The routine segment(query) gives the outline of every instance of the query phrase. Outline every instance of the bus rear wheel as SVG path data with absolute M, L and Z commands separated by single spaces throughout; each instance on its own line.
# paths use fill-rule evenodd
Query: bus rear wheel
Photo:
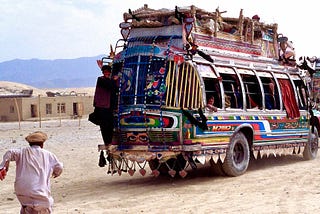
M 303 152 L 303 156 L 305 160 L 312 160 L 316 158 L 318 150 L 318 138 L 319 138 L 317 129 L 315 127 L 313 134 L 311 130 L 310 131 L 309 138 L 307 143 L 305 147 Z
M 223 170 L 226 174 L 226 175 L 235 177 L 244 174 L 248 167 L 250 158 L 250 154 L 248 142 L 246 138 L 242 132 L 237 132 L 231 139 L 229 147 L 226 152 L 226 157 L 222 165 Z

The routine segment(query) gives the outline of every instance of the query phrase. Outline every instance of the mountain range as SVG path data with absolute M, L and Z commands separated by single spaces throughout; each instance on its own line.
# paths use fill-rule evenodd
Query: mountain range
M 7 81 L 20 83 L 36 87 L 37 88 L 70 88 L 91 87 L 95 86 L 97 77 L 101 75 L 101 72 L 95 60 L 101 59 L 103 55 L 90 57 L 84 57 L 73 59 L 59 59 L 53 60 L 31 59 L 27 60 L 21 59 L 16 59 L 0 63 L 0 81 Z

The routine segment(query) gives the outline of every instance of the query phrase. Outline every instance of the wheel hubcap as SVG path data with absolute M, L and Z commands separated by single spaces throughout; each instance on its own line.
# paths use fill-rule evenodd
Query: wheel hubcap
M 239 164 L 240 163 L 244 160 L 244 150 L 242 145 L 238 143 L 237 143 L 234 148 L 233 157 L 233 158 L 235 162 L 235 163 Z

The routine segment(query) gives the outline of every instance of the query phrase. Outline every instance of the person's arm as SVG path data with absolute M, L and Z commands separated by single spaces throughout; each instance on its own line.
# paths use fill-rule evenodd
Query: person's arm
M 209 111 L 217 112 L 217 107 L 214 106 L 210 104 L 207 104 L 206 108 L 207 107 Z
M 53 167 L 53 171 L 52 176 L 55 178 L 61 175 L 61 174 L 63 170 L 63 163 L 59 161 L 55 155 L 53 153 L 52 155 Z
M 4 180 L 7 174 L 7 172 L 9 168 L 9 161 L 6 161 L 3 168 L 0 169 L 0 180 Z
M 4 180 L 6 175 L 7 175 L 7 173 L 9 169 L 9 165 L 10 161 L 15 161 L 16 154 L 15 150 L 11 150 L 7 151 L 3 156 L 3 159 L 0 165 L 0 180 Z
M 114 87 L 118 88 L 119 86 L 120 81 L 119 80 L 119 76 L 118 75 L 114 75 L 113 77 L 112 75 L 112 79 L 113 81 Z

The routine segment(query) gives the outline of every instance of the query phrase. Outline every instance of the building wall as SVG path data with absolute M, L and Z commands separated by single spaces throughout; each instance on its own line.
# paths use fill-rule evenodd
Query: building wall
M 20 111 L 21 104 L 21 98 L 0 98 L 0 121 L 17 121 L 19 120 L 17 112 L 17 106 Z
M 74 118 L 80 116 L 87 115 L 93 111 L 93 96 L 68 96 L 46 97 L 38 96 L 40 97 L 8 98 L 0 98 L 0 121 L 19 121 L 18 112 L 20 112 L 20 121 L 26 120 L 30 120 L 34 119 L 37 120 L 40 118 L 44 119 L 49 118 Z

